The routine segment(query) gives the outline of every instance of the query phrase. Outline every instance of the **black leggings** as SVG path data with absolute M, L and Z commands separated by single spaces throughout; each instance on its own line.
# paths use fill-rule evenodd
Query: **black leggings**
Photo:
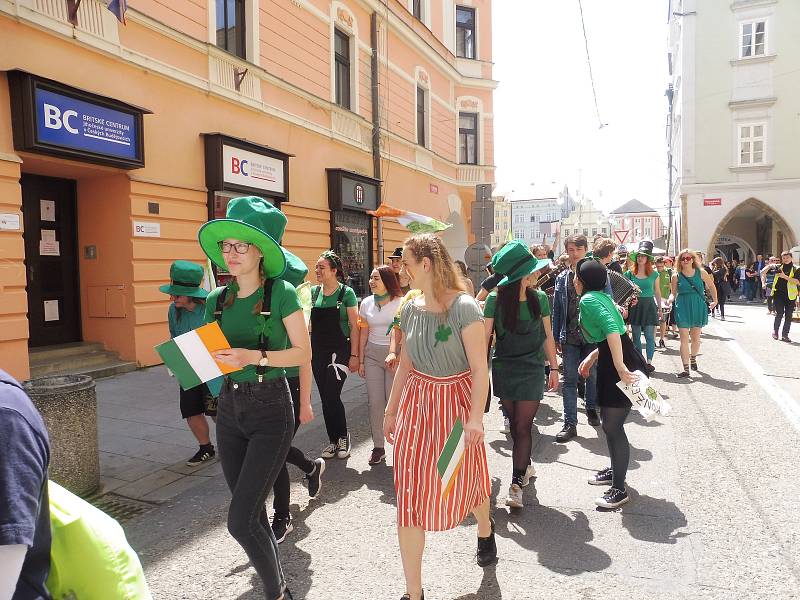
M 775 312 L 775 316 L 773 330 L 777 334 L 781 324 L 783 318 L 783 324 L 782 333 L 783 337 L 788 337 L 792 321 L 792 317 L 796 301 L 788 299 L 788 296 L 780 295 L 774 295 L 773 304 Z
M 511 433 L 513 444 L 512 458 L 513 464 L 513 477 L 514 483 L 520 483 L 522 478 L 531 462 L 532 438 L 532 424 L 540 404 L 539 400 L 525 401 L 518 401 L 502 400 L 502 405 L 505 413 L 511 424 Z
M 624 490 L 630 455 L 630 446 L 624 428 L 625 421 L 632 407 L 610 407 L 600 406 L 600 412 L 603 430 L 606 436 L 612 468 L 612 487 Z
M 315 463 L 305 457 L 302 451 L 291 445 L 286 460 L 273 486 L 273 506 L 276 516 L 285 517 L 289 515 L 290 493 L 290 481 L 287 464 L 291 464 L 297 467 L 305 473 L 310 474 L 315 468 Z M 287 381 L 291 395 L 294 408 L 295 422 L 294 429 L 295 435 L 300 424 L 299 419 L 299 402 L 300 390 L 299 377 L 289 377 Z

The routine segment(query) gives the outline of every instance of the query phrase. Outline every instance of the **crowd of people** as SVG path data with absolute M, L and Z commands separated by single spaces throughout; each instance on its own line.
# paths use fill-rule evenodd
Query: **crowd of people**
M 492 564 L 497 556 L 483 420 L 497 397 L 512 441 L 511 481 L 505 503 L 511 509 L 524 509 L 523 489 L 535 478 L 532 424 L 546 391 L 562 390 L 563 424 L 554 441 L 565 444 L 578 435 L 578 397 L 583 397 L 588 426 L 603 428 L 610 459 L 586 483 L 607 488 L 594 502 L 608 510 L 630 501 L 625 482 L 631 450 L 623 426 L 633 406 L 617 383 L 635 384 L 640 373 L 651 375 L 657 347 L 664 348 L 668 332 L 680 337 L 681 379 L 697 371 L 702 329 L 716 310 L 725 319 L 725 301 L 744 282 L 748 295 L 757 279 L 775 317 L 774 337 L 787 340 L 798 289 L 798 274 L 790 253 L 746 267 L 740 280 L 736 266 L 716 257 L 708 267 L 699 253 L 685 248 L 674 257 L 656 256 L 652 241 L 642 240 L 632 252 L 608 239 L 569 235 L 558 258 L 547 248 L 510 240 L 496 250 L 476 295 L 464 265 L 453 260 L 440 238 L 433 234 L 412 235 L 370 273 L 369 295 L 359 301 L 338 256 L 328 249 L 316 261 L 306 307 L 299 292 L 309 273 L 303 261 L 280 245 L 287 221 L 283 213 L 261 198 L 245 197 L 230 200 L 225 218 L 209 221 L 198 231 L 199 244 L 212 263 L 231 277 L 228 283 L 209 292 L 202 287 L 204 269 L 181 259 L 172 264 L 169 283 L 159 289 L 170 296 L 168 327 L 172 337 L 216 321 L 232 347 L 214 352 L 214 359 L 236 369 L 227 376 L 217 399 L 206 385 L 179 392 L 179 409 L 200 448 L 186 463 L 196 467 L 218 456 L 231 494 L 226 528 L 247 554 L 269 600 L 292 599 L 277 547 L 291 532 L 289 463 L 302 472 L 311 499 L 320 495 L 327 460 L 350 458 L 352 442 L 341 392 L 349 373 L 365 378 L 372 449 L 367 463 L 373 467 L 387 460 L 386 442 L 392 446 L 398 536 L 407 600 L 423 599 L 422 563 L 426 532 L 456 528 L 470 512 L 477 519 L 476 560 L 481 567 Z M 46 503 L 46 434 L 10 380 L 0 384 L 11 386 L 14 410 L 26 421 L 28 443 L 38 449 L 26 463 L 31 482 L 26 516 L 40 518 L 47 513 L 30 509 L 37 501 Z M 292 444 L 297 429 L 314 418 L 311 402 L 312 379 L 319 392 L 328 443 L 313 459 Z M 46 571 L 37 557 L 21 551 L 0 560 L 0 572 L 12 565 L 26 585 Z M 12 542 L 32 546 L 35 523 Z M 274 496 L 271 520 L 265 504 L 271 489 Z M 217 448 L 211 442 L 209 417 L 215 425 Z

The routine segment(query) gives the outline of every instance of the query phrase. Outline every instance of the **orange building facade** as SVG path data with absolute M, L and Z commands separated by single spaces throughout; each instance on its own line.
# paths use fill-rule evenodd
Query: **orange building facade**
M 382 202 L 452 223 L 443 238 L 458 259 L 471 241 L 469 215 L 477 184 L 494 180 L 490 0 L 138 0 L 127 10 L 125 26 L 99 0 L 83 0 L 72 19 L 65 0 L 0 0 L 0 365 L 20 380 L 29 377 L 29 348 L 81 341 L 96 342 L 143 367 L 161 362 L 152 347 L 166 338 L 167 299 L 157 288 L 169 279 L 169 264 L 179 258 L 205 263 L 195 235 L 202 222 L 223 214 L 228 198 L 248 194 L 265 196 L 289 216 L 283 244 L 311 266 L 322 251 L 331 247 L 345 255 L 354 287 L 365 286 L 368 271 L 399 245 L 408 233 L 395 222 L 372 218 L 364 212 Z

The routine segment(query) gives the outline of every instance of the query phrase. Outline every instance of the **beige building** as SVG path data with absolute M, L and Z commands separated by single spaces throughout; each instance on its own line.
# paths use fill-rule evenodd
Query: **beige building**
M 507 200 L 506 196 L 493 196 L 494 206 L 494 230 L 491 237 L 491 247 L 495 248 L 507 240 L 509 232 L 512 226 L 511 217 L 511 203 Z
M 561 236 L 562 240 L 571 235 L 580 234 L 587 236 L 591 245 L 593 238 L 597 235 L 601 235 L 604 237 L 611 237 L 611 224 L 608 218 L 601 210 L 596 208 L 590 198 L 582 198 L 577 201 L 577 205 L 569 216 L 561 220 Z
M 170 263 L 177 258 L 205 262 L 195 236 L 205 220 L 223 215 L 230 197 L 258 194 L 276 205 L 289 217 L 283 244 L 310 265 L 329 247 L 342 255 L 350 284 L 364 294 L 369 271 L 406 238 L 408 232 L 393 221 L 379 222 L 365 212 L 383 202 L 452 223 L 443 239 L 457 257 L 471 241 L 469 217 L 476 184 L 494 181 L 491 0 L 139 0 L 130 3 L 123 26 L 100 0 L 82 0 L 76 15 L 69 15 L 66 0 L 0 0 L 0 288 L 2 292 L 0 347 L 3 368 L 22 380 L 31 375 L 36 353 L 55 345 L 111 351 L 130 366 L 160 363 L 153 346 L 167 338 L 167 297 L 157 287 L 168 280 Z

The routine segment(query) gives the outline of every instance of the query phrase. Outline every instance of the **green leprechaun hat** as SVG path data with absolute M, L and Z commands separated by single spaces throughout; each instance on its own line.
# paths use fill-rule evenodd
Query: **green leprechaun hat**
M 522 240 L 514 240 L 504 245 L 492 258 L 491 264 L 494 272 L 505 276 L 497 285 L 503 286 L 521 279 L 546 267 L 551 264 L 549 259 L 537 259 L 530 251 L 527 245 Z
M 639 242 L 637 250 L 629 253 L 629 258 L 634 262 L 636 262 L 639 255 L 644 255 L 648 257 L 651 262 L 655 260 L 653 253 L 654 245 L 652 241 L 648 240 L 643 240 Z
M 287 264 L 285 272 L 282 274 L 281 278 L 291 284 L 292 286 L 297 287 L 303 283 L 308 273 L 308 269 L 301 259 L 292 253 L 285 249 L 283 249 Z
M 204 277 L 204 271 L 202 267 L 192 262 L 181 260 L 177 260 L 171 265 L 170 272 L 170 283 L 159 287 L 159 290 L 164 293 L 175 296 L 186 296 L 196 298 L 204 298 L 208 296 L 208 291 L 200 287 Z
M 286 256 L 278 241 L 282 239 L 287 221 L 285 214 L 260 197 L 250 196 L 234 198 L 228 204 L 226 218 L 213 220 L 206 223 L 199 230 L 198 237 L 201 247 L 208 257 L 219 267 L 227 268 L 220 245 L 223 240 L 232 239 L 250 243 L 257 247 L 263 256 L 263 266 L 266 277 L 271 278 L 279 277 L 284 273 L 287 263 Z

